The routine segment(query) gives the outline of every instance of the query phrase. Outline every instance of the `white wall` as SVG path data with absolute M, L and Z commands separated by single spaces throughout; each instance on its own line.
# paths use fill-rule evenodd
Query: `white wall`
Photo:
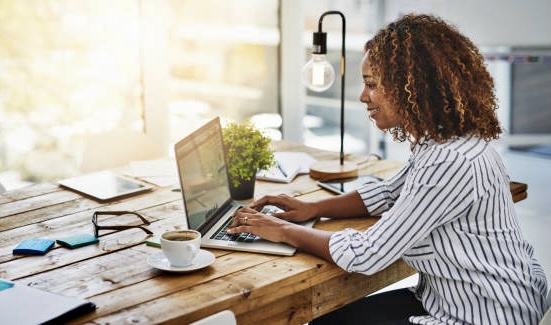
M 460 1 L 440 0 L 386 0 L 386 21 L 393 20 L 399 15 L 410 12 L 422 12 L 435 14 L 456 25 L 462 33 L 469 37 L 479 46 L 551 46 L 551 0 L 464 0 Z

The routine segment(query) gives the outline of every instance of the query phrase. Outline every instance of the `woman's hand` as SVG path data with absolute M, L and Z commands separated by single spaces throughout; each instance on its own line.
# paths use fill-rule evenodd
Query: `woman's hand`
M 254 209 L 248 208 L 242 208 L 234 215 L 233 222 L 227 230 L 228 234 L 235 234 L 244 232 L 251 233 L 270 241 L 275 242 L 284 242 L 305 251 L 321 257 L 328 261 L 332 262 L 329 250 L 329 241 L 332 234 L 331 232 L 306 227 L 283 220 L 275 216 L 262 214 Z M 290 202 L 297 203 L 297 200 L 292 199 Z
M 282 195 L 272 196 L 265 196 L 254 202 L 248 207 L 260 212 L 265 205 L 273 205 L 285 211 L 283 212 L 275 213 L 274 216 L 280 219 L 296 222 L 300 222 L 309 220 L 318 217 L 315 203 L 308 202 L 304 202 L 283 194 Z
M 233 234 L 245 232 L 254 234 L 272 242 L 286 242 L 289 240 L 285 236 L 286 228 L 294 225 L 275 216 L 263 214 L 253 209 L 245 207 L 239 210 L 234 215 L 232 223 L 226 232 L 229 234 Z

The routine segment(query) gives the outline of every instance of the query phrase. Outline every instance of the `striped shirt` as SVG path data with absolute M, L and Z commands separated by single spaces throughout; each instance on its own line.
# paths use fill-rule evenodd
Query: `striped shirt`
M 386 181 L 367 183 L 357 190 L 371 215 L 380 216 L 378 222 L 364 232 L 349 229 L 333 234 L 330 241 L 330 250 L 333 260 L 342 268 L 350 272 L 372 274 L 381 270 L 400 258 L 419 272 L 419 282 L 414 291 L 430 316 L 410 316 L 410 322 L 417 324 L 537 324 L 546 307 L 547 282 L 543 270 L 533 256 L 533 247 L 524 240 L 517 220 L 509 187 L 509 179 L 499 155 L 486 141 L 474 137 L 454 139 L 440 145 L 433 141 L 416 145 L 408 162 L 396 175 Z

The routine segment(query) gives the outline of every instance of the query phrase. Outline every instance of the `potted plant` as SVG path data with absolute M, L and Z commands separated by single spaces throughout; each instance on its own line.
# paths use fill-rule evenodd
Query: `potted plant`
M 231 121 L 224 125 L 222 131 L 225 150 L 225 158 L 228 171 L 231 195 L 233 199 L 242 200 L 253 198 L 254 194 L 254 186 L 256 178 L 256 174 L 258 170 L 267 169 L 275 164 L 273 149 L 270 147 L 271 139 L 261 132 L 249 119 L 239 122 Z

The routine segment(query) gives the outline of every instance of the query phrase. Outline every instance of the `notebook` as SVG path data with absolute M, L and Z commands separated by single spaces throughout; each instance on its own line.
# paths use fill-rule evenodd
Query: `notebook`
M 257 179 L 269 181 L 290 183 L 297 175 L 304 174 L 308 174 L 311 165 L 317 161 L 306 152 L 297 152 L 277 151 L 273 153 L 276 161 L 275 165 L 266 170 L 259 170 L 256 175 Z
M 259 170 L 256 175 L 256 178 L 259 180 L 271 181 L 275 182 L 290 183 L 298 174 L 300 168 L 299 164 L 292 161 L 281 161 L 276 159 L 276 164 L 268 169 L 263 170 Z
M 273 243 L 250 234 L 243 234 L 231 236 L 226 234 L 225 229 L 231 222 L 233 214 L 245 204 L 231 199 L 226 165 L 224 157 L 224 152 L 220 119 L 216 117 L 175 144 L 174 149 L 180 184 L 186 215 L 188 228 L 200 231 L 202 235 L 202 247 L 265 253 L 280 255 L 293 255 L 297 249 L 289 245 L 281 243 Z M 311 227 L 315 221 L 310 221 L 302 224 Z M 265 207 L 272 210 L 262 211 L 266 213 L 273 212 L 274 207 Z

